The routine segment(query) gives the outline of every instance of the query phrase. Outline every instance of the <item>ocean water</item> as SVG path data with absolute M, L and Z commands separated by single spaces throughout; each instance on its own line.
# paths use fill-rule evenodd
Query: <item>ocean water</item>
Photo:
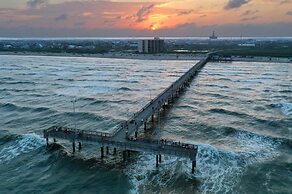
M 123 163 L 119 152 L 118 156 L 109 155 L 101 161 L 98 145 L 84 144 L 82 151 L 72 154 L 70 142 L 60 140 L 47 148 L 41 132 L 52 125 L 73 126 L 75 118 L 78 129 L 105 131 L 113 131 L 121 121 L 126 120 L 197 62 L 195 61 L 168 61 L 61 57 L 19 56 L 1 56 L 0 60 L 0 193 L 174 193 L 291 193 L 292 189 L 292 64 L 262 63 L 254 62 L 208 63 L 193 81 L 188 89 L 166 111 L 162 112 L 157 122 L 140 134 L 153 139 L 166 138 L 199 144 L 196 173 L 191 174 L 191 161 L 170 156 L 163 156 L 160 168 L 155 168 L 155 155 L 144 153 L 133 153 L 130 160 Z M 72 101 L 75 97 L 76 101 L 76 114 L 72 114 Z

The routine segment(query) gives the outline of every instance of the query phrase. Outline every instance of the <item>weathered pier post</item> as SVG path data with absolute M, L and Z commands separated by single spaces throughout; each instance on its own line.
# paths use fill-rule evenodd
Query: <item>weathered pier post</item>
M 72 144 L 72 150 L 74 154 L 75 152 L 75 141 L 73 141 Z
M 109 152 L 109 148 L 110 147 L 106 146 L 106 153 L 108 156 Z
M 104 158 L 104 147 L 102 145 L 101 150 L 101 158 Z
M 147 128 L 147 119 L 144 123 L 144 130 L 148 129 Z
M 159 155 L 159 163 L 161 163 L 162 162 L 161 155 L 160 153 Z
M 114 148 L 113 154 L 116 155 L 116 148 Z
M 48 148 L 49 145 L 49 139 L 50 138 L 46 137 L 46 142 Z
M 127 150 L 127 155 L 129 159 L 130 157 L 130 150 Z
M 56 143 L 56 138 L 53 138 L 53 142 Z
M 192 174 L 194 174 L 196 166 L 196 160 L 192 161 Z
M 159 156 L 157 154 L 156 156 L 156 167 L 158 167 L 159 160 Z
M 82 147 L 81 142 L 78 142 L 78 150 L 81 151 Z

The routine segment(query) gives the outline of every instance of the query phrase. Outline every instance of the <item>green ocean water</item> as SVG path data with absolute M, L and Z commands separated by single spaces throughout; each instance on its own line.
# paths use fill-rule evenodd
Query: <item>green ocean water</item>
M 159 122 L 143 135 L 155 139 L 164 138 L 199 144 L 196 173 L 191 174 L 191 161 L 170 156 L 163 156 L 163 161 L 159 168 L 155 168 L 155 155 L 144 153 L 134 153 L 127 162 L 123 162 L 120 156 L 109 155 L 101 161 L 98 145 L 83 144 L 83 152 L 72 154 L 70 142 L 60 141 L 50 149 L 46 148 L 45 141 L 42 137 L 42 131 L 52 125 L 73 126 L 72 99 L 77 98 L 76 109 L 77 128 L 87 130 L 110 131 L 145 105 L 149 100 L 157 95 L 197 62 L 195 61 L 168 61 L 61 57 L 17 56 L 0 56 L 0 193 L 179 193 L 292 193 L 292 149 L 291 145 L 292 131 L 292 64 L 234 62 L 230 63 L 208 63 L 193 81 L 190 86 L 172 106 L 160 116 Z

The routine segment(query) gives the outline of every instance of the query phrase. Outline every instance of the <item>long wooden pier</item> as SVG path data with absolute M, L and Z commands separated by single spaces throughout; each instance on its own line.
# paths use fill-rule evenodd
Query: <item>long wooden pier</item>
M 57 138 L 64 139 L 72 141 L 73 151 L 75 153 L 75 142 L 78 142 L 78 149 L 81 150 L 82 142 L 88 142 L 100 145 L 101 155 L 102 159 L 104 156 L 104 145 L 106 148 L 106 153 L 108 153 L 109 146 L 114 148 L 114 153 L 116 153 L 116 148 L 123 150 L 124 160 L 126 156 L 126 152 L 133 151 L 146 152 L 156 154 L 156 167 L 161 161 L 161 156 L 162 154 L 188 158 L 192 161 L 192 171 L 193 173 L 196 166 L 196 156 L 198 147 L 196 145 L 180 142 L 173 140 L 164 140 L 166 139 L 155 140 L 139 139 L 137 135 L 140 127 L 142 126 L 146 129 L 147 122 L 150 117 L 153 121 L 155 113 L 159 112 L 167 104 L 171 103 L 175 97 L 178 97 L 180 93 L 189 83 L 199 71 L 209 60 L 211 55 L 208 55 L 192 67 L 177 80 L 146 105 L 132 117 L 127 121 L 123 122 L 113 133 L 109 133 L 76 129 L 54 126 L 44 131 L 44 137 L 47 141 L 47 146 L 49 143 L 49 138 L 53 138 L 55 142 Z

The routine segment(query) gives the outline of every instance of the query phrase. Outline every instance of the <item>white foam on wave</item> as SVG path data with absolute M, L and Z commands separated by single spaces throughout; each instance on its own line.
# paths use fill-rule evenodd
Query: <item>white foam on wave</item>
M 164 188 L 173 182 L 175 176 L 178 176 L 178 173 L 183 174 L 186 170 L 190 171 L 190 167 L 187 167 L 187 162 L 190 162 L 180 158 L 174 157 L 162 156 L 162 162 L 159 166 L 159 168 L 154 167 L 156 164 L 155 155 L 149 154 L 141 154 L 135 161 L 128 165 L 125 171 L 131 182 L 133 186 L 130 192 L 134 194 L 142 192 L 143 193 L 153 193 L 155 189 L 153 188 Z M 177 192 L 169 190 L 168 193 L 175 193 Z M 150 188 L 154 190 L 149 191 Z M 161 193 L 158 190 L 157 193 Z
M 130 180 L 131 181 L 134 188 L 131 189 L 130 193 L 134 193 L 133 194 L 139 193 L 139 189 L 147 180 L 147 176 L 148 172 L 153 164 L 153 163 L 150 159 L 149 161 L 150 156 L 146 155 L 140 155 L 136 163 L 131 163 L 131 164 L 127 166 L 126 170 L 125 168 L 125 173 L 129 176 Z
M 280 144 L 280 142 L 276 142 L 273 140 L 259 135 L 242 132 L 238 132 L 236 136 L 237 141 L 237 146 L 240 148 L 241 152 L 221 151 L 214 147 L 209 145 L 200 145 L 199 148 L 197 158 L 197 172 L 195 176 L 200 179 L 202 183 L 200 189 L 202 193 L 231 193 L 236 192 L 233 190 L 240 181 L 242 176 L 246 170 L 249 165 L 256 163 L 260 163 L 264 161 L 272 159 L 278 156 L 277 148 Z
M 255 134 L 247 132 L 242 131 L 238 132 L 237 132 L 236 136 L 237 142 L 236 144 L 238 148 L 243 151 L 241 154 L 249 158 L 247 161 L 251 163 L 257 162 L 261 162 L 265 160 L 268 160 L 277 156 L 278 155 L 277 150 L 276 152 L 278 145 L 279 147 L 282 142 L 279 140 L 277 141 L 265 136 Z
M 239 180 L 240 175 L 242 174 L 243 168 L 242 161 L 239 156 L 232 152 L 222 152 L 215 148 L 209 145 L 200 145 L 199 147 L 197 159 L 197 171 L 195 176 L 201 181 L 200 190 L 203 193 L 227 193 L 232 191 L 233 186 L 237 184 Z
M 281 109 L 281 110 L 283 114 L 290 116 L 292 115 L 292 103 L 282 102 L 284 103 L 280 103 L 276 105 Z
M 0 164 L 2 163 L 6 163 L 19 156 L 20 155 L 27 153 L 28 153 L 39 148 L 44 145 L 46 144 L 45 140 L 38 135 L 33 133 L 31 134 L 25 134 L 17 138 L 15 142 L 8 146 L 3 148 L 4 149 L 0 150 Z
M 131 191 L 131 193 L 147 193 L 149 188 L 166 188 L 168 193 L 178 193 L 173 186 L 173 182 L 181 178 L 182 173 L 183 175 L 192 179 L 197 178 L 200 183 L 197 189 L 201 193 L 230 193 L 237 192 L 234 190 L 240 182 L 242 177 L 249 166 L 256 163 L 261 163 L 267 160 L 270 160 L 278 156 L 277 148 L 281 142 L 278 142 L 263 136 L 245 132 L 238 132 L 235 137 L 237 141 L 240 152 L 220 150 L 210 145 L 201 144 L 199 147 L 197 157 L 197 168 L 195 174 L 191 174 L 191 164 L 189 160 L 175 157 L 164 157 L 162 162 L 157 170 L 155 166 L 155 155 L 147 154 L 143 154 L 139 155 L 136 161 L 128 165 L 125 171 L 134 187 Z

